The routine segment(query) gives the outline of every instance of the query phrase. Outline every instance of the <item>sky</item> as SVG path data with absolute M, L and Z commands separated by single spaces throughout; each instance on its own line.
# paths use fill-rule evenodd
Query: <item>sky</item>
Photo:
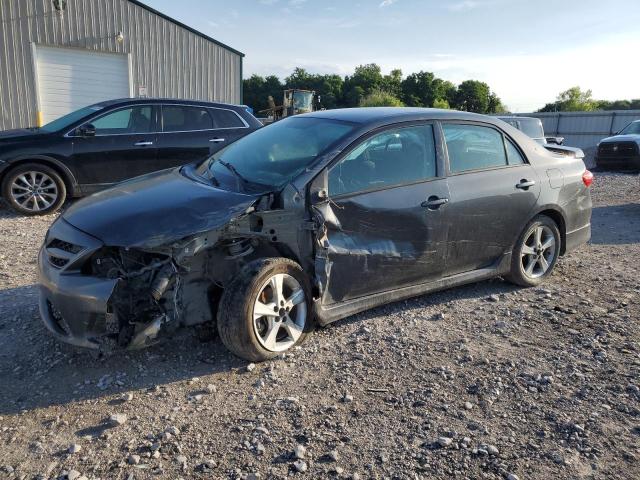
M 640 98 L 640 0 L 186 0 L 142 0 L 148 5 L 244 53 L 244 76 L 274 74 L 283 79 L 296 67 L 302 67 L 313 73 L 350 74 L 358 64 L 378 63 L 385 73 L 399 67 L 405 75 L 422 70 L 434 72 L 438 77 L 457 83 L 468 79 L 485 80 L 513 113 L 533 111 L 554 100 L 558 93 L 576 85 L 593 91 L 594 98 L 606 100 Z

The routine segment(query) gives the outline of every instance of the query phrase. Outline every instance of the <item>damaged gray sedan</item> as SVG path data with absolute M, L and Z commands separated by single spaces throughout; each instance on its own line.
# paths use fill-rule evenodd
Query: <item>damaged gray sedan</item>
M 375 108 L 325 111 L 289 118 L 253 133 L 217 153 L 204 163 L 163 171 L 134 179 L 75 203 L 50 227 L 39 257 L 41 290 L 40 313 L 47 327 L 57 338 L 75 345 L 108 351 L 146 346 L 184 326 L 208 323 L 216 327 L 224 344 L 238 356 L 253 361 L 268 359 L 299 344 L 317 321 L 321 326 L 371 307 L 441 289 L 498 276 L 524 286 L 538 285 L 550 275 L 559 257 L 590 240 L 591 203 L 589 189 L 592 179 L 581 158 L 555 155 L 499 119 L 461 112 L 424 109 Z

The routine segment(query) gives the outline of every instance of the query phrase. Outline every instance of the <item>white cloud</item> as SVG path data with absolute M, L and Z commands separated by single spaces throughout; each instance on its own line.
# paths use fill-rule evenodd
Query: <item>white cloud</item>
M 480 2 L 473 0 L 465 0 L 447 5 L 447 9 L 453 12 L 459 12 L 468 11 L 476 8 L 480 6 Z
M 380 3 L 379 8 L 382 8 L 390 6 L 398 1 L 399 0 L 384 0 Z
M 278 3 L 279 0 L 259 0 L 259 4 L 260 3 L 264 5 L 273 5 L 277 3 Z
M 354 28 L 359 26 L 363 23 L 362 22 L 358 20 L 351 19 L 349 20 L 340 20 L 338 21 L 333 25 L 337 28 L 345 29 Z

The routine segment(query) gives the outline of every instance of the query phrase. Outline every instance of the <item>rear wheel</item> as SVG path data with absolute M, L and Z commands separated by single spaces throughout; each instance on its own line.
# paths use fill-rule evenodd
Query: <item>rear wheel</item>
M 507 278 L 511 282 L 523 286 L 535 286 L 543 282 L 552 272 L 557 262 L 561 245 L 561 237 L 557 224 L 550 218 L 540 214 L 529 223 L 517 241 L 512 254 L 511 265 L 511 270 Z
M 17 167 L 7 173 L 2 183 L 2 195 L 5 200 L 15 211 L 24 215 L 43 215 L 51 213 L 59 209 L 66 199 L 66 189 L 64 181 L 56 171 L 46 165 L 36 164 L 25 164 Z
M 311 297 L 308 279 L 298 264 L 286 258 L 270 258 L 256 261 L 246 267 L 225 291 L 221 300 L 217 321 L 220 338 L 231 352 L 244 359 L 251 361 L 263 361 L 288 350 L 301 343 L 312 327 Z

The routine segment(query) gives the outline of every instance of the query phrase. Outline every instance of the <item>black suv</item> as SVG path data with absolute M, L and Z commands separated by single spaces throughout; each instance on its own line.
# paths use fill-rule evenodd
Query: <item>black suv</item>
M 120 99 L 95 104 L 70 113 L 42 127 L 0 132 L 0 176 L 2 196 L 11 207 L 22 214 L 33 215 L 50 213 L 58 209 L 68 196 L 84 196 L 121 181 L 147 173 L 201 160 L 232 142 L 261 127 L 261 123 L 242 106 L 194 101 L 163 99 Z

